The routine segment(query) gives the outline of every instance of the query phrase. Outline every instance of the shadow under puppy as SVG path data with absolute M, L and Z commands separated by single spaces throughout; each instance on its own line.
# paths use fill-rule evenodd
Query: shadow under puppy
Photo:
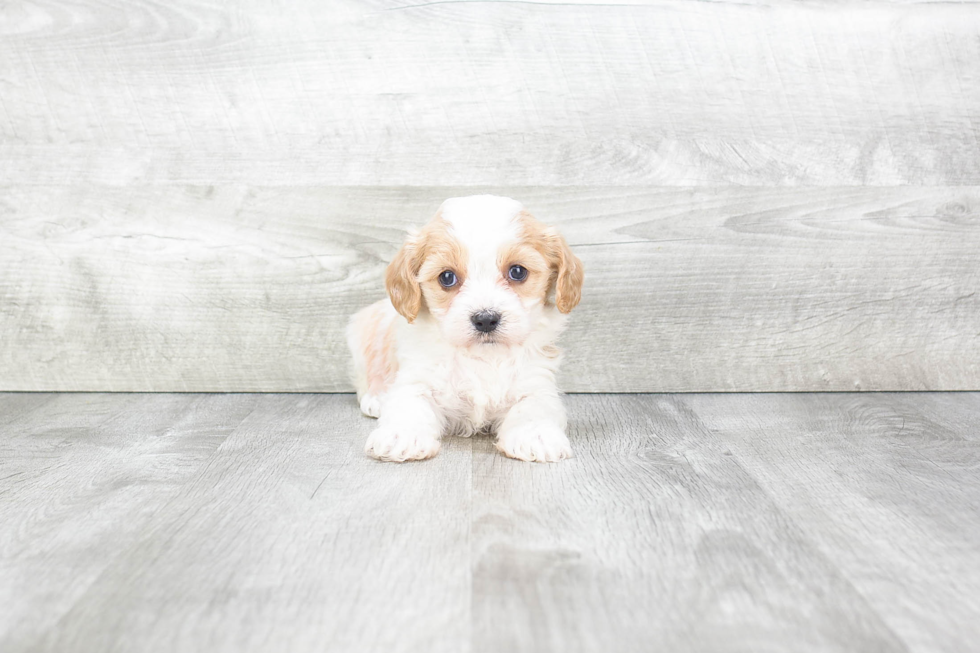
M 555 343 L 566 322 L 566 316 L 580 301 L 584 270 L 558 230 L 537 221 L 518 201 L 503 197 L 484 195 L 446 199 L 428 225 L 411 234 L 386 270 L 387 298 L 356 312 L 348 325 L 347 340 L 353 355 L 353 376 L 362 413 L 381 419 L 364 447 L 368 455 L 387 461 L 422 460 L 438 454 L 442 435 L 468 436 L 481 431 L 496 432 L 496 447 L 506 455 L 520 460 L 550 462 L 571 456 L 564 409 L 555 379 L 562 355 Z

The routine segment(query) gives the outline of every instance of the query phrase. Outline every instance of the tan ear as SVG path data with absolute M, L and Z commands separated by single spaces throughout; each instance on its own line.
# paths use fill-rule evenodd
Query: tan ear
M 584 280 L 584 268 L 580 260 L 571 250 L 565 239 L 553 229 L 549 237 L 554 259 L 557 261 L 557 275 L 555 289 L 555 303 L 560 312 L 567 314 L 579 304 Z
M 387 291 L 393 307 L 411 323 L 417 316 L 421 308 L 422 300 L 422 292 L 417 276 L 424 257 L 418 237 L 410 236 L 391 262 L 387 267 L 385 281 Z

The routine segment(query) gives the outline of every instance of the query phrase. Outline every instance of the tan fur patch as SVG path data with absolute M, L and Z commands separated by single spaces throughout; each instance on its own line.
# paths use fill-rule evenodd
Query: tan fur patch
M 450 224 L 437 212 L 433 219 L 415 235 L 409 237 L 389 265 L 386 272 L 386 287 L 391 301 L 396 310 L 410 322 L 414 321 L 422 307 L 424 299 L 429 308 L 438 310 L 448 308 L 462 283 L 465 275 L 467 258 L 465 250 L 452 234 Z M 444 270 L 453 270 L 459 281 L 453 288 L 445 289 L 438 282 L 438 277 Z
M 382 305 L 375 305 L 369 310 L 362 313 L 356 324 L 361 352 L 364 360 L 365 374 L 367 382 L 367 392 L 376 396 L 382 394 L 395 379 L 398 367 L 395 349 L 394 328 L 394 321 L 386 318 Z
M 385 283 L 389 298 L 394 308 L 410 322 L 414 321 L 421 309 L 422 303 L 422 294 L 416 277 L 424 256 L 418 236 L 410 236 L 403 245 L 386 269 Z
M 571 250 L 565 240 L 555 228 L 541 223 L 531 214 L 525 210 L 518 214 L 517 219 L 521 222 L 523 243 L 529 246 L 539 253 L 548 264 L 550 271 L 549 282 L 544 292 L 547 296 L 554 287 L 555 295 L 555 303 L 560 312 L 568 313 L 579 303 L 584 279 L 584 269 L 581 262 Z
M 528 239 L 516 243 L 504 249 L 498 256 L 497 263 L 504 281 L 509 284 L 515 293 L 524 298 L 545 300 L 552 282 L 553 274 L 548 261 Z M 509 271 L 512 265 L 519 265 L 527 269 L 528 273 L 526 279 L 520 282 L 510 280 Z
M 376 353 L 369 369 L 369 378 L 371 393 L 380 394 L 394 381 L 398 368 L 398 364 L 395 349 L 394 324 L 392 320 L 387 326 L 378 342 Z
M 424 228 L 420 234 L 424 256 L 424 261 L 419 270 L 417 279 L 429 310 L 442 313 L 450 307 L 465 279 L 467 267 L 467 252 L 454 236 L 448 222 L 438 216 Z M 438 278 L 447 269 L 456 275 L 457 281 L 456 285 L 447 289 L 440 284 Z

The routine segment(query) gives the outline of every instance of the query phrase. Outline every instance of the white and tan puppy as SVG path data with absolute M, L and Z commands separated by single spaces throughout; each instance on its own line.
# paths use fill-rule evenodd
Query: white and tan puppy
M 537 221 L 518 201 L 503 197 L 484 195 L 446 199 L 432 220 L 419 231 L 412 233 L 386 270 L 387 298 L 361 310 L 350 320 L 347 335 L 354 362 L 354 380 L 362 412 L 381 419 L 365 444 L 367 454 L 385 461 L 423 460 L 438 454 L 442 435 L 468 436 L 480 431 L 496 433 L 496 447 L 506 455 L 520 460 L 550 462 L 571 456 L 564 408 L 554 379 L 562 356 L 555 343 L 569 313 L 579 302 L 583 280 L 583 267 L 558 231 Z

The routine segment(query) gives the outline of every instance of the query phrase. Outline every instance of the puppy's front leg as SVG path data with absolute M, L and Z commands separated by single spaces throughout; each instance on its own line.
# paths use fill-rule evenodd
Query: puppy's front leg
M 566 422 L 564 407 L 560 398 L 556 392 L 544 391 L 526 396 L 512 407 L 498 429 L 496 447 L 507 456 L 525 461 L 554 462 L 572 456 L 571 447 L 565 432 Z
M 436 455 L 440 448 L 440 439 L 444 426 L 444 421 L 431 402 L 420 389 L 409 387 L 393 389 L 383 406 L 378 426 L 369 436 L 364 451 L 370 456 L 385 461 L 400 462 L 426 459 Z

